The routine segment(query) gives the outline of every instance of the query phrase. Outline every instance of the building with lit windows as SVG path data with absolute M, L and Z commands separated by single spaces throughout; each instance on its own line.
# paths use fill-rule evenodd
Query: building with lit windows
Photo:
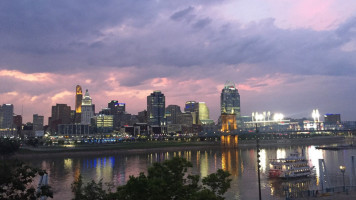
M 111 133 L 113 130 L 113 115 L 108 115 L 100 114 L 92 118 L 93 120 L 94 125 L 96 128 L 96 132 L 99 133 Z
M 198 118 L 200 122 L 199 125 L 202 121 L 206 120 L 209 120 L 209 110 L 205 102 L 199 102 L 198 105 Z
M 82 98 L 81 113 L 81 124 L 86 125 L 87 125 L 91 124 L 91 118 L 93 118 L 95 114 L 95 106 L 96 105 L 92 104 L 92 100 L 89 94 L 88 90 L 86 90 L 86 92 L 83 99 Z
M 222 130 L 229 131 L 235 130 L 235 127 L 241 126 L 241 122 L 240 101 L 240 96 L 236 87 L 234 83 L 229 81 L 228 80 L 225 84 L 223 89 L 222 89 L 220 101 L 221 105 L 221 116 Z M 231 115 L 234 115 L 236 119 L 235 120 L 231 120 Z M 226 130 L 227 126 L 228 127 L 234 128 L 231 130 Z M 230 124 L 232 123 L 236 123 L 236 125 L 234 124 Z
M 149 125 L 164 126 L 166 125 L 165 106 L 165 98 L 164 94 L 160 91 L 154 91 L 148 96 L 147 97 L 147 107 L 148 123 Z

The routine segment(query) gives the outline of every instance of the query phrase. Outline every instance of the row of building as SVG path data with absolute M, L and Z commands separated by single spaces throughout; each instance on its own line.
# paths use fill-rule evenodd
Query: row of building
M 24 133 L 37 136 L 43 134 L 44 130 L 54 135 L 89 135 L 94 134 L 127 133 L 131 135 L 172 134 L 194 134 L 202 132 L 232 132 L 244 129 L 252 129 L 257 122 L 267 130 L 282 129 L 280 128 L 294 130 L 308 129 L 305 127 L 321 127 L 318 119 L 314 119 L 312 125 L 306 120 L 299 122 L 284 118 L 282 114 L 278 113 L 265 112 L 261 113 L 252 113 L 252 117 L 241 116 L 240 103 L 240 95 L 234 83 L 229 81 L 225 83 L 220 96 L 220 104 L 221 114 L 217 123 L 210 119 L 209 110 L 205 102 L 189 101 L 186 102 L 183 109 L 178 105 L 170 105 L 166 106 L 166 96 L 160 91 L 153 91 L 147 98 L 147 108 L 136 115 L 133 115 L 126 112 L 126 104 L 115 100 L 110 101 L 107 107 L 95 113 L 95 107 L 87 89 L 83 97 L 82 86 L 76 85 L 75 102 L 75 107 L 73 110 L 66 104 L 57 104 L 51 108 L 51 115 L 48 119 L 48 126 L 43 126 L 44 117 L 36 114 L 33 115 L 33 123 L 22 124 L 22 119 L 21 115 L 13 115 L 13 104 L 5 104 L 0 107 L 0 131 L 14 132 L 20 135 Z M 341 125 L 341 119 L 339 114 L 326 114 L 325 119 L 326 125 L 334 124 Z M 320 111 L 313 110 L 313 116 L 318 116 Z

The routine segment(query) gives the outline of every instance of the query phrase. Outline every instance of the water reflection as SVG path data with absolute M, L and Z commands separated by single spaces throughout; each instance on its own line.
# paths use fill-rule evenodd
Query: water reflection
M 111 182 L 116 186 L 125 184 L 131 175 L 137 176 L 141 172 L 147 173 L 147 168 L 156 162 L 162 162 L 175 156 L 181 156 L 192 162 L 193 166 L 189 173 L 197 174 L 204 177 L 220 168 L 227 170 L 232 174 L 232 179 L 231 188 L 226 194 L 227 199 L 254 199 L 258 198 L 256 150 L 253 148 L 248 149 L 228 148 L 217 148 L 212 149 L 185 151 L 154 151 L 146 153 L 128 154 L 130 155 L 121 154 L 96 156 L 64 157 L 59 156 L 48 158 L 31 158 L 27 161 L 33 165 L 47 170 L 50 177 L 50 184 L 54 187 L 55 199 L 72 199 L 70 185 L 81 173 L 84 183 L 93 180 L 107 182 Z M 269 168 L 269 159 L 284 158 L 292 152 L 305 150 L 306 156 L 310 161 L 310 165 L 315 166 L 317 174 L 319 173 L 319 159 L 324 159 L 328 170 L 328 174 L 332 183 L 336 185 L 342 185 L 342 175 L 339 170 L 339 165 L 346 165 L 346 171 L 345 175 L 347 183 L 353 181 L 348 178 L 351 171 L 351 163 L 350 159 L 351 155 L 356 155 L 356 150 L 340 151 L 328 151 L 318 150 L 312 146 L 307 147 L 279 148 L 262 148 L 260 152 L 261 170 L 261 177 L 262 195 L 267 198 L 284 198 L 286 190 L 294 196 L 306 195 L 301 191 L 313 190 L 319 187 L 319 179 L 308 179 L 281 181 L 268 179 L 267 175 Z

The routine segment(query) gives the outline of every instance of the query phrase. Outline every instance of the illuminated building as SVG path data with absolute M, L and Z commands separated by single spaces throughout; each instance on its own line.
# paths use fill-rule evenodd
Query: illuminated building
M 147 107 L 148 121 L 149 125 L 164 126 L 166 125 L 165 106 L 165 97 L 163 93 L 160 92 L 162 91 L 154 91 L 154 92 L 149 95 L 151 96 L 147 96 Z
M 94 117 L 93 117 L 96 128 L 98 133 L 109 133 L 113 131 L 113 115 L 108 115 L 100 114 Z
M 224 132 L 230 132 L 236 130 L 237 130 L 236 115 L 232 114 L 228 114 L 224 113 L 222 114 L 221 115 L 222 126 L 221 131 Z
M 33 117 L 33 130 L 36 131 L 43 130 L 44 118 L 44 116 L 41 116 L 37 114 L 34 114 Z
M 75 107 L 75 123 L 80 123 L 81 121 L 81 113 L 82 99 L 83 95 L 82 93 L 82 89 L 80 85 L 78 85 L 76 86 L 76 90 Z
M 14 106 L 11 104 L 2 104 L 4 105 L 0 106 L 0 129 L 9 129 L 13 128 L 13 116 Z
M 167 124 L 178 124 L 179 116 L 181 115 L 181 111 L 180 106 L 176 105 L 170 105 L 168 106 L 167 106 L 166 110 L 166 114 Z
M 81 124 L 88 125 L 91 123 L 91 118 L 94 117 L 95 113 L 95 106 L 96 105 L 92 104 L 92 100 L 89 94 L 88 90 L 86 90 L 86 92 L 83 99 L 82 98 L 81 113 Z
M 81 113 L 82 97 L 82 89 L 80 85 L 77 85 L 76 88 L 76 96 L 75 105 L 75 109 L 76 113 Z
M 221 114 L 234 115 L 235 115 L 236 120 L 235 120 L 237 124 L 241 125 L 241 121 L 240 104 L 240 96 L 236 87 L 235 88 L 235 84 L 233 82 L 227 81 L 225 84 L 223 89 L 222 89 L 220 102 L 221 104 Z M 222 123 L 227 123 L 223 121 L 222 121 Z
M 52 132 L 56 132 L 58 129 L 58 125 L 61 124 L 71 124 L 71 107 L 66 104 L 56 104 L 56 106 L 52 106 L 51 118 L 50 116 L 48 122 L 49 127 Z
M 205 120 L 209 120 L 209 111 L 208 107 L 207 107 L 205 102 L 199 102 L 198 105 L 198 117 L 199 121 Z
M 185 104 L 185 106 L 184 111 L 187 113 L 191 113 L 193 120 L 193 124 L 202 124 L 202 121 L 209 120 L 209 110 L 205 102 L 187 101 Z

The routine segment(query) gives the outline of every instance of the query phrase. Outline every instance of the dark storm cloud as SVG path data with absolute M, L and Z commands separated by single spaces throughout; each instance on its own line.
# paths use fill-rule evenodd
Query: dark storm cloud
M 190 6 L 190 7 L 187 8 L 179 11 L 175 12 L 170 18 L 176 21 L 178 21 L 184 18 L 187 18 L 187 14 L 189 19 L 194 18 L 195 15 L 191 15 L 190 13 L 192 13 L 194 9 L 194 8 Z
M 121 83 L 130 86 L 140 84 L 145 80 L 153 77 L 174 76 L 183 68 L 204 68 L 204 73 L 218 77 L 215 69 L 218 65 L 222 72 L 231 65 L 250 64 L 257 66 L 250 71 L 245 70 L 246 78 L 253 76 L 262 76 L 267 73 L 318 74 L 334 76 L 349 75 L 354 75 L 356 61 L 351 52 L 341 51 L 340 47 L 354 38 L 355 18 L 349 20 L 340 26 L 337 30 L 321 31 L 316 31 L 308 29 L 297 29 L 289 30 L 278 28 L 275 24 L 274 19 L 267 19 L 243 25 L 235 21 L 225 21 L 214 13 L 210 13 L 204 9 L 220 1 L 159 1 L 140 1 L 24 1 L 0 1 L 0 52 L 2 56 L 0 60 L 0 68 L 15 69 L 27 72 L 54 72 L 69 73 L 73 70 L 88 70 L 106 67 L 116 67 L 120 68 L 132 66 L 143 69 L 143 73 Z M 161 73 L 169 68 L 169 72 Z

